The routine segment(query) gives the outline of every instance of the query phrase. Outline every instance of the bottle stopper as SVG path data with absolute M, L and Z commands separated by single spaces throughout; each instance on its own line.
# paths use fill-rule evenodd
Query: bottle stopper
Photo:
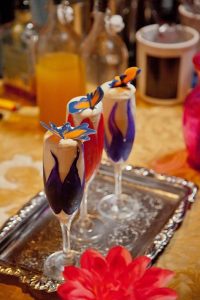
M 124 21 L 123 23 L 123 18 L 119 15 L 113 15 L 113 16 L 106 18 L 105 19 L 105 25 L 107 30 L 114 33 L 118 33 L 122 31 L 125 26 Z

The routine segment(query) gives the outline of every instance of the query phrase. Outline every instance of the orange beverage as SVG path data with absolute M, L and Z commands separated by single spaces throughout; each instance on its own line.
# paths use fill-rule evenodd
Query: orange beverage
M 40 110 L 40 120 L 49 123 L 50 121 L 59 124 L 65 123 L 66 113 L 66 106 L 69 100 L 77 96 L 85 94 L 85 71 L 84 64 L 82 60 L 79 55 L 73 53 L 61 51 L 59 52 L 54 52 L 46 54 L 40 57 L 36 68 L 37 90 L 37 99 Z

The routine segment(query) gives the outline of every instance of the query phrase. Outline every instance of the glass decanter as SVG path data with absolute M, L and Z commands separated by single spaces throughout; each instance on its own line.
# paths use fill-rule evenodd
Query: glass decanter
M 40 119 L 48 123 L 50 121 L 60 124 L 65 122 L 66 103 L 73 97 L 81 95 L 85 93 L 85 73 L 84 64 L 80 54 L 80 39 L 71 26 L 65 20 L 65 6 L 61 0 L 49 0 L 49 16 L 46 28 L 39 35 L 37 54 L 36 76 L 37 82 L 36 86 L 37 94 L 37 99 L 40 110 Z
M 101 10 L 101 6 L 97 4 L 97 10 L 94 11 L 94 23 L 92 28 L 82 45 L 82 50 L 86 63 L 86 72 L 87 90 L 89 91 L 93 90 L 98 86 L 107 81 L 111 78 L 114 78 L 115 74 L 119 74 L 123 72 L 123 70 L 127 68 L 128 64 L 128 51 L 126 45 L 118 33 L 124 28 L 123 18 L 119 15 L 112 15 L 111 17 L 109 13 L 105 13 L 106 9 L 106 2 L 104 6 L 103 5 L 104 10 Z

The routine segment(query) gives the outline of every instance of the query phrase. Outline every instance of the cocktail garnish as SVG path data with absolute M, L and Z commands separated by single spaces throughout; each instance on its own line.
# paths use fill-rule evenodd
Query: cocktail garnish
M 57 127 L 54 123 L 50 122 L 49 124 L 50 126 L 41 121 L 42 122 L 40 122 L 43 127 L 49 131 L 63 139 L 71 139 L 83 141 L 87 141 L 90 140 L 89 135 L 91 134 L 95 134 L 96 132 L 96 130 L 90 129 L 88 123 L 83 123 L 80 125 L 76 127 L 72 127 L 70 123 L 68 122 L 63 125 L 64 126 Z
M 111 88 L 116 87 L 122 87 L 128 85 L 126 84 L 133 80 L 134 80 L 137 75 L 141 72 L 141 69 L 140 69 L 136 67 L 131 67 L 127 69 L 123 72 L 125 73 L 115 77 L 114 79 L 110 84 L 110 86 Z
M 97 104 L 102 100 L 104 94 L 102 88 L 98 86 L 94 93 L 89 93 L 84 97 L 77 101 L 70 102 L 69 105 L 69 113 L 74 114 L 74 113 L 78 113 L 86 109 L 91 108 L 89 109 L 94 109 Z

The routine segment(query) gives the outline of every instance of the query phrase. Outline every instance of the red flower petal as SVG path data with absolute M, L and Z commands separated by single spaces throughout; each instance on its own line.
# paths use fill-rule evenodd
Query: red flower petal
M 143 277 L 139 283 L 138 283 L 141 287 L 152 288 L 160 288 L 166 286 L 173 277 L 174 276 L 174 272 L 167 270 L 155 267 L 150 267 L 145 273 Z
M 69 267 L 65 267 L 63 274 L 65 279 L 68 280 L 74 281 L 78 281 L 86 287 L 87 289 L 92 290 L 92 289 L 95 279 L 93 274 L 91 274 L 91 272 L 85 269 L 83 269 L 73 266 L 67 266 Z
M 132 261 L 131 255 L 128 250 L 120 246 L 117 246 L 110 250 L 106 258 L 96 251 L 92 249 L 85 251 L 81 258 L 81 267 L 79 268 L 73 266 L 65 268 L 64 275 L 67 281 L 58 288 L 58 293 L 63 300 L 162 300 L 173 300 L 177 299 L 177 294 L 172 290 L 164 287 L 169 281 L 173 277 L 174 273 L 170 271 L 154 267 L 148 268 L 151 261 L 148 257 L 145 256 L 136 258 Z
M 147 270 L 147 268 L 151 261 L 151 259 L 145 256 L 142 256 L 135 259 L 126 267 L 124 271 L 118 278 L 118 279 L 121 283 L 125 290 L 126 289 L 132 290 L 134 285 L 136 285 L 136 287 L 144 275 Z
M 112 273 L 111 274 L 116 278 L 126 269 L 127 265 L 131 263 L 132 259 L 132 257 L 129 251 L 125 248 L 121 246 L 115 246 L 117 247 L 113 247 L 108 253 L 106 257 L 107 263 L 108 261 L 109 268 Z
M 145 300 L 176 300 L 178 296 L 176 292 L 173 290 L 169 288 L 156 288 L 158 289 L 153 289 L 149 290 L 148 295 L 145 295 L 144 298 L 141 299 Z
M 65 283 L 60 285 L 57 290 L 58 293 L 61 298 L 61 299 L 66 300 L 96 300 L 96 299 L 95 295 L 81 284 L 80 282 L 76 281 L 68 281 Z
M 134 294 L 127 294 L 127 292 L 121 289 L 120 289 L 116 291 L 111 291 L 109 292 L 106 300 L 108 299 L 109 300 L 140 300 L 140 299 L 136 298 Z M 141 300 L 145 300 L 142 297 Z
M 81 268 L 84 268 L 88 270 L 97 272 L 100 276 L 104 276 L 103 275 L 107 270 L 107 263 L 104 257 L 97 251 L 93 249 L 87 249 L 82 255 L 80 261 Z
M 125 263 L 127 265 L 132 262 L 132 257 L 129 251 L 125 248 L 121 246 L 116 246 L 112 248 L 111 248 L 108 253 L 106 257 L 107 262 L 110 264 L 114 263 L 115 265 L 115 261 L 121 257 Z
M 127 269 L 127 275 L 129 275 L 130 279 L 132 282 L 132 283 L 137 281 L 141 279 L 147 270 L 148 267 L 151 262 L 151 259 L 146 256 L 140 256 L 142 257 L 138 257 L 133 260 L 132 263 L 130 263 Z

